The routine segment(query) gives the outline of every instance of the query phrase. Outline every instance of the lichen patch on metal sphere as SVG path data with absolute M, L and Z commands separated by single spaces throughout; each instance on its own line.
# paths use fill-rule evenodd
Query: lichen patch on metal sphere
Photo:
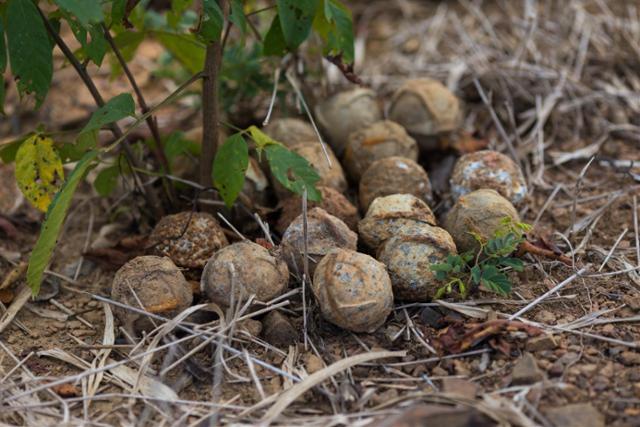
M 430 300 L 435 294 L 439 285 L 431 268 L 432 265 L 444 261 L 448 255 L 457 253 L 456 247 L 452 238 L 446 230 L 422 222 L 415 222 L 411 224 L 406 224 L 391 237 L 383 243 L 379 249 L 377 258 L 386 265 L 393 285 L 394 294 L 396 299 L 409 301 L 422 302 Z
M 517 204 L 523 201 L 527 193 L 527 187 L 525 179 L 521 170 L 515 162 L 503 154 L 492 150 L 483 150 L 463 155 L 456 163 L 450 180 L 452 196 L 456 199 L 463 195 L 482 188 L 487 188 L 495 190 L 513 204 Z

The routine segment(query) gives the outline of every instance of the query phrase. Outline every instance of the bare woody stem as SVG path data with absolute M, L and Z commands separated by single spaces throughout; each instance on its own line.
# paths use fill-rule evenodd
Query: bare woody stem
M 203 131 L 202 150 L 200 160 L 200 170 L 199 183 L 205 187 L 211 187 L 212 183 L 212 176 L 213 162 L 218 145 L 220 113 L 218 99 L 218 81 L 222 56 L 222 40 L 217 40 L 207 45 L 206 49 L 204 69 L 202 102 L 203 124 Z M 226 0 L 219 0 L 220 6 L 226 19 L 228 12 L 228 5 Z
M 104 24 L 102 25 L 105 38 L 109 44 L 135 93 L 139 104 L 143 114 L 148 112 L 149 108 L 141 91 L 121 52 L 110 33 L 109 29 Z M 163 147 L 160 132 L 154 116 L 150 116 L 146 118 L 146 122 L 150 130 L 155 143 L 154 152 L 156 159 L 163 169 L 166 174 L 170 173 L 170 166 Z M 174 188 L 168 179 L 164 178 L 164 184 L 171 199 L 175 200 Z
M 99 108 L 106 104 L 94 83 L 84 67 L 79 62 L 73 53 L 59 35 L 52 27 L 44 13 L 38 8 L 39 12 L 47 30 L 67 59 L 74 68 L 91 94 Z M 144 187 L 141 180 L 134 170 L 133 175 L 141 189 L 154 216 L 158 217 L 162 216 L 163 211 L 159 200 L 156 194 L 152 191 L 144 191 Z M 137 160 L 126 140 L 122 146 L 128 161 L 137 169 L 142 170 L 143 166 Z M 123 137 L 123 132 L 116 123 L 113 123 L 108 126 L 116 138 Z

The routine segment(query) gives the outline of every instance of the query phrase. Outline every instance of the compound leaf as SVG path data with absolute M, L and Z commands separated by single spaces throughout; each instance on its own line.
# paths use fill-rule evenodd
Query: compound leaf
M 486 289 L 497 293 L 506 296 L 511 292 L 511 284 L 506 274 L 497 269 L 496 266 L 488 265 L 483 267 L 482 276 L 480 282 Z

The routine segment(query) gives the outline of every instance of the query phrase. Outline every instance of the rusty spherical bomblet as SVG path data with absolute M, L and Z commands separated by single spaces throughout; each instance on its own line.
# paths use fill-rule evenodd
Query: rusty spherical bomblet
M 520 221 L 518 213 L 512 204 L 493 189 L 480 189 L 461 196 L 446 216 L 443 227 L 451 234 L 460 253 L 469 251 L 478 252 L 481 247 L 472 234 L 476 234 L 486 241 L 492 239 L 504 226 L 503 219 L 507 217 L 516 222 Z
M 358 209 L 342 194 L 330 187 L 318 186 L 317 188 L 320 192 L 323 199 L 319 202 L 308 201 L 308 210 L 318 207 L 322 208 L 330 214 L 342 220 L 350 229 L 355 230 L 359 219 Z M 293 195 L 283 201 L 280 205 L 282 212 L 276 226 L 276 230 L 283 233 L 289 225 L 302 211 L 302 201 L 300 196 Z
M 375 94 L 372 90 L 364 88 L 356 88 L 337 93 L 317 106 L 315 110 L 317 121 L 324 135 L 326 135 L 333 149 L 338 156 L 342 156 L 350 133 L 383 119 L 383 114 Z
M 395 194 L 387 196 L 376 198 L 370 206 L 365 217 L 358 224 L 359 236 L 363 242 L 370 248 L 375 249 L 379 247 L 382 242 L 397 234 L 402 229 L 417 222 L 435 225 L 436 221 L 434 215 L 428 205 L 421 200 L 414 196 L 409 194 Z
M 456 247 L 452 238 L 446 230 L 422 222 L 404 223 L 396 233 L 382 244 L 378 251 L 377 259 L 386 265 L 393 285 L 393 291 L 396 299 L 418 302 L 424 302 L 433 298 L 440 284 L 435 277 L 435 273 L 431 269 L 431 265 L 445 261 L 449 254 L 456 254 Z
M 527 192 L 527 186 L 522 171 L 516 163 L 504 154 L 490 150 L 483 150 L 463 155 L 458 160 L 454 167 L 450 181 L 452 194 L 455 200 L 463 195 L 482 188 L 493 189 L 512 203 L 516 205 L 524 200 Z
M 177 214 L 166 216 L 160 219 L 149 237 L 147 247 L 150 254 L 169 257 L 177 266 L 189 268 L 202 268 L 210 257 L 221 248 L 228 245 L 228 241 L 218 221 L 211 214 L 200 212 L 182 212 Z
M 391 282 L 383 264 L 368 255 L 349 250 L 336 248 L 328 252 L 317 266 L 312 284 L 312 291 L 319 305 L 322 316 L 330 322 L 342 328 L 355 332 L 373 332 L 385 322 L 393 307 L 393 294 Z
M 341 248 L 355 250 L 357 246 L 357 234 L 350 229 L 344 222 L 320 208 L 312 208 L 307 215 L 307 241 L 309 274 L 311 276 L 321 258 L 333 248 Z M 281 244 L 282 254 L 291 271 L 301 276 L 304 272 L 304 250 L 305 246 L 304 219 L 302 213 L 290 224 L 283 235 Z
M 353 180 L 358 181 L 366 169 L 377 160 L 389 157 L 403 157 L 417 162 L 418 156 L 418 146 L 414 139 L 409 136 L 403 127 L 396 123 L 388 120 L 384 120 L 372 124 L 359 130 L 352 132 L 349 136 L 343 159 L 345 168 Z
M 290 148 L 300 143 L 305 143 L 318 142 L 318 137 L 310 123 L 296 118 L 281 118 L 270 121 L 270 123 L 263 128 L 263 131 L 273 139 L 282 143 L 289 148 Z
M 253 294 L 258 301 L 266 302 L 276 297 L 284 292 L 288 286 L 289 273 L 286 263 L 281 259 L 262 246 L 247 240 L 243 240 L 230 245 L 220 250 L 209 259 L 203 271 L 201 279 L 201 288 L 210 300 L 226 308 L 233 301 L 247 300 Z
M 388 112 L 388 118 L 402 125 L 418 143 L 421 149 L 428 150 L 438 148 L 438 136 L 455 131 L 459 126 L 461 119 L 461 109 L 459 99 L 440 82 L 432 79 L 421 78 L 406 81 L 396 92 L 393 97 Z
M 406 158 L 398 157 L 389 157 L 375 161 L 363 174 L 359 184 L 359 202 L 361 211 L 366 212 L 372 201 L 378 197 L 396 194 L 411 194 L 428 203 L 432 201 L 432 192 L 430 180 L 425 170 L 418 164 L 414 161 Z
M 111 298 L 116 301 L 167 318 L 173 317 L 190 306 L 193 298 L 192 288 L 176 265 L 168 257 L 146 256 L 139 256 L 124 264 L 116 273 L 112 283 Z M 115 315 L 129 332 L 135 332 L 152 329 L 155 325 L 147 316 L 118 306 L 112 306 Z

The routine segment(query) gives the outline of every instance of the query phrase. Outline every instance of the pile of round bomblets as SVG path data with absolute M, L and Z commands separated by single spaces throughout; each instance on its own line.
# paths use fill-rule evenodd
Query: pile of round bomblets
M 267 125 L 263 131 L 309 161 L 319 173 L 322 202 L 310 203 L 306 217 L 302 215 L 301 200 L 270 179 L 283 211 L 275 227 L 282 235 L 280 246 L 269 249 L 247 240 L 229 244 L 217 221 L 210 214 L 189 212 L 165 217 L 160 221 L 149 238 L 149 255 L 134 259 L 117 273 L 113 286 L 113 298 L 131 305 L 142 306 L 149 312 L 170 316 L 189 306 L 192 301 L 192 289 L 179 268 L 202 269 L 200 289 L 212 302 L 224 307 L 253 295 L 256 301 L 266 302 L 286 292 L 292 276 L 299 278 L 306 273 L 311 279 L 311 289 L 323 317 L 331 323 L 355 332 L 371 332 L 383 324 L 393 307 L 394 300 L 417 302 L 430 301 L 439 286 L 430 267 L 445 260 L 447 255 L 477 249 L 477 244 L 470 231 L 490 239 L 506 215 L 517 221 L 518 214 L 514 206 L 522 202 L 528 191 L 520 168 L 506 155 L 487 150 L 466 154 L 458 159 L 450 179 L 453 206 L 440 224 L 430 208 L 434 202 L 428 173 L 418 162 L 418 155 L 440 148 L 442 139 L 449 139 L 459 131 L 462 114 L 459 100 L 442 83 L 429 79 L 414 79 L 406 82 L 392 97 L 385 116 L 374 92 L 368 89 L 358 88 L 339 93 L 318 105 L 315 111 L 316 122 L 330 146 L 323 148 L 310 124 L 298 119 L 278 119 Z M 128 312 L 120 314 L 124 323 L 135 329 L 148 323 L 142 316 Z M 356 205 L 347 196 L 349 181 L 358 189 Z

